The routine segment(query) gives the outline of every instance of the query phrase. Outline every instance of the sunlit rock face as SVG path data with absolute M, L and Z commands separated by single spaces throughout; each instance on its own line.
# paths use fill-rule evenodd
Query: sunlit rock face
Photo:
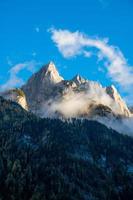
M 12 101 L 15 101 L 17 103 L 23 108 L 28 111 L 28 106 L 25 94 L 24 93 L 21 89 L 11 89 L 9 90 L 8 90 L 4 92 L 0 93 L 0 96 L 2 96 L 6 99 L 8 99 Z
M 41 68 L 37 73 L 33 74 L 31 78 L 27 82 L 21 89 L 15 89 L 6 91 L 1 93 L 4 98 L 9 99 L 16 102 L 22 106 L 26 110 L 28 110 L 40 117 L 70 118 L 73 117 L 91 118 L 95 119 L 98 117 L 105 117 L 109 118 L 120 117 L 130 117 L 131 113 L 128 108 L 126 104 L 114 86 L 104 87 L 99 83 L 95 81 L 91 81 L 85 79 L 79 75 L 76 76 L 70 80 L 64 80 L 60 75 L 53 62 L 51 62 Z
M 72 80 L 76 85 L 80 85 L 85 83 L 89 81 L 87 80 L 86 80 L 82 77 L 80 75 L 76 75 Z
M 61 82 L 63 79 L 59 74 L 53 62 L 50 62 L 50 63 L 43 67 L 40 71 L 38 75 L 40 74 L 40 78 L 43 78 L 39 81 L 44 81 L 44 84 L 46 80 L 51 83 L 55 84 Z
M 30 111 L 38 115 L 41 115 L 43 107 L 47 104 L 50 99 L 53 99 L 60 94 L 60 84 L 62 83 L 63 79 L 59 74 L 55 66 L 51 61 L 50 63 L 42 67 L 38 72 L 34 74 L 22 88 L 22 89 L 26 95 Z
M 108 116 L 112 115 L 128 117 L 130 116 L 130 112 L 126 104 L 123 100 L 114 86 L 107 87 L 103 88 L 101 84 L 97 82 L 84 79 L 80 75 L 76 75 L 75 77 L 70 80 L 64 80 L 60 75 L 53 62 L 50 63 L 42 67 L 38 72 L 34 74 L 22 88 L 26 96 L 30 111 L 41 117 L 59 117 L 59 116 L 68 118 L 71 117 L 89 117 L 97 115 L 104 115 Z
M 114 100 L 117 105 L 118 105 L 120 114 L 124 115 L 125 116 L 130 117 L 131 113 L 123 99 L 121 97 L 114 85 L 110 86 L 106 88 L 107 95 L 108 93 L 110 97 Z

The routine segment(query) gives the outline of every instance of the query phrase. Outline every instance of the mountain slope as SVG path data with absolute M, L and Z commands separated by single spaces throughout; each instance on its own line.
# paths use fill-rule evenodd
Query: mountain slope
M 63 78 L 61 77 L 56 69 L 54 64 L 51 61 L 50 63 L 43 67 L 42 67 L 40 71 L 39 71 L 35 74 L 28 80 L 27 84 L 22 87 L 22 89 L 26 95 L 29 108 L 32 112 L 38 115 L 39 115 L 42 106 L 51 98 L 54 100 L 55 96 L 58 95 L 59 90 L 60 92 L 60 87 L 58 87 L 59 83 L 62 82 Z
M 96 107 L 100 105 L 107 107 L 111 110 L 112 114 L 113 115 L 126 117 L 130 117 L 131 114 L 126 104 L 123 100 L 114 86 L 107 87 L 105 88 L 100 84 L 96 82 L 92 81 L 86 80 L 79 75 L 75 76 L 72 80 L 64 80 L 59 74 L 54 64 L 51 62 L 45 66 L 38 72 L 32 76 L 29 80 L 22 88 L 22 89 L 26 95 L 30 111 L 41 117 L 59 117 L 59 116 L 68 118 L 71 117 L 79 117 L 83 116 L 87 117 L 91 117 L 90 113 L 93 117 L 91 107 Z
M 22 200 L 71 200 L 127 200 L 125 199 L 132 200 L 133 194 L 133 139 L 127 136 L 122 135 L 114 131 L 95 121 L 81 120 L 62 121 L 57 119 L 39 119 L 23 109 L 15 103 L 0 98 L 0 152 L 0 199 L 5 200 L 17 199 Z
M 0 92 L 0 96 L 2 96 L 6 99 L 12 100 L 13 101 L 17 103 L 23 108 L 26 110 L 28 110 L 28 107 L 25 93 L 20 89 L 14 88 L 16 89 L 11 89 L 6 91 Z
M 107 87 L 106 90 L 107 94 L 109 94 L 109 95 L 118 105 L 119 109 L 124 116 L 130 116 L 131 114 L 131 113 L 123 99 L 121 97 L 116 88 L 112 85 L 112 86 Z

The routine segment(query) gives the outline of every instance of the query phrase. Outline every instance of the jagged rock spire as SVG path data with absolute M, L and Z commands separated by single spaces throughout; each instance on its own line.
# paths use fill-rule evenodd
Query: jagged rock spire
M 85 101 L 84 98 L 84 94 L 88 95 L 86 99 L 85 105 L 87 105 L 87 110 L 89 103 L 98 105 L 99 103 L 112 109 L 112 113 L 113 112 L 117 115 L 121 115 L 125 117 L 130 116 L 130 112 L 126 104 L 123 100 L 114 86 L 106 87 L 108 88 L 103 88 L 102 85 L 97 82 L 93 81 L 90 81 L 83 78 L 78 74 L 71 80 L 69 81 L 65 81 L 60 75 L 53 62 L 49 62 L 49 63 L 43 66 L 37 73 L 32 76 L 29 80 L 22 88 L 26 95 L 28 104 L 31 111 L 40 116 L 42 116 L 42 106 L 43 108 L 45 104 L 46 105 L 46 109 L 48 109 L 50 105 L 49 101 L 52 102 L 59 100 L 59 102 L 63 101 L 64 102 L 70 100 L 71 100 L 71 94 L 75 98 L 82 93 L 83 97 L 83 101 Z M 106 97 L 107 95 L 107 97 L 108 102 L 104 102 L 104 98 L 102 97 Z M 83 109 L 82 112 L 84 112 L 84 106 Z M 88 115 L 90 111 L 88 109 L 88 113 Z M 110 98 L 108 98 L 109 94 Z M 92 95 L 90 94 L 93 93 Z M 82 103 L 82 98 L 81 101 Z M 89 101 L 91 100 L 92 102 Z
M 73 81 L 77 84 L 85 83 L 87 81 L 78 74 L 71 80 Z
M 50 62 L 41 69 L 44 73 L 42 74 L 47 78 L 52 82 L 55 83 L 61 82 L 63 79 L 59 74 L 59 73 L 55 65 L 51 60 Z
M 121 112 L 122 113 L 126 116 L 130 116 L 131 115 L 130 111 L 127 106 L 126 104 L 118 92 L 115 86 L 113 85 L 106 87 L 106 91 L 108 95 L 112 98 L 119 107 L 119 108 Z

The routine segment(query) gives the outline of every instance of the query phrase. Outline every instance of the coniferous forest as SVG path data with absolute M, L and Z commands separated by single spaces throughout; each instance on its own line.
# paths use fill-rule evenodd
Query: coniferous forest
M 13 102 L 5 100 L 0 96 L 0 200 L 133 200 L 133 138 L 123 134 L 123 135 L 116 132 L 95 121 L 73 119 L 65 121 L 57 119 L 41 119 L 34 116 L 34 115 L 23 110 L 20 106 Z

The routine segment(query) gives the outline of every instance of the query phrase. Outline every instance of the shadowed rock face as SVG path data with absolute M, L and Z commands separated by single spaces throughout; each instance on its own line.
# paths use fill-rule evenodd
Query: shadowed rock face
M 70 103 L 72 106 L 73 100 L 77 99 L 76 102 L 77 102 L 79 98 L 79 107 L 82 106 L 82 101 L 85 101 L 79 112 L 78 110 L 72 117 L 88 116 L 93 113 L 92 112 L 98 105 L 102 105 L 108 108 L 112 113 L 116 115 L 120 115 L 128 117 L 130 116 L 130 112 L 126 104 L 121 97 L 114 86 L 103 88 L 102 85 L 97 82 L 87 80 L 83 78 L 79 75 L 76 75 L 73 79 L 69 80 L 64 80 L 59 74 L 54 64 L 51 61 L 50 63 L 41 68 L 41 70 L 32 76 L 28 81 L 22 88 L 22 89 L 26 95 L 29 107 L 29 110 L 38 115 L 42 117 L 56 116 L 63 116 L 64 114 L 61 109 L 61 105 L 64 105 L 64 110 L 68 108 Z M 108 102 L 104 103 L 104 99 L 99 101 L 98 98 L 100 99 L 103 94 L 106 97 Z M 101 110 L 100 116 L 103 115 L 103 110 Z M 91 105 L 93 108 L 90 113 L 90 109 Z M 100 106 L 98 112 L 100 114 Z M 71 115 L 68 114 L 68 117 L 71 117 Z M 98 113 L 94 111 L 93 114 Z M 108 112 L 105 112 L 106 116 Z M 75 106 L 75 102 L 74 104 L 73 108 Z
M 40 71 L 35 74 L 28 80 L 27 84 L 22 87 L 22 89 L 24 92 L 26 94 L 29 107 L 30 110 L 36 114 L 39 114 L 40 110 L 44 103 L 48 102 L 48 100 L 53 99 L 57 96 L 60 91 L 60 84 L 63 80 L 63 79 L 59 74 L 55 67 L 55 66 L 51 61 L 50 63 L 43 67 L 42 67 Z
M 131 107 L 129 108 L 131 113 L 133 114 L 133 107 Z
M 104 87 L 97 82 L 87 80 L 83 78 L 79 75 L 76 76 L 70 80 L 64 80 L 59 74 L 54 64 L 55 63 L 50 62 L 50 63 L 42 67 L 38 72 L 33 75 L 21 89 L 7 91 L 2 94 L 5 98 L 8 98 L 20 104 L 24 109 L 28 110 L 41 117 L 63 117 L 67 118 L 72 117 L 87 117 L 104 116 L 108 117 L 113 116 L 117 116 L 130 117 L 131 114 L 126 104 L 121 97 L 117 90 L 114 86 Z

